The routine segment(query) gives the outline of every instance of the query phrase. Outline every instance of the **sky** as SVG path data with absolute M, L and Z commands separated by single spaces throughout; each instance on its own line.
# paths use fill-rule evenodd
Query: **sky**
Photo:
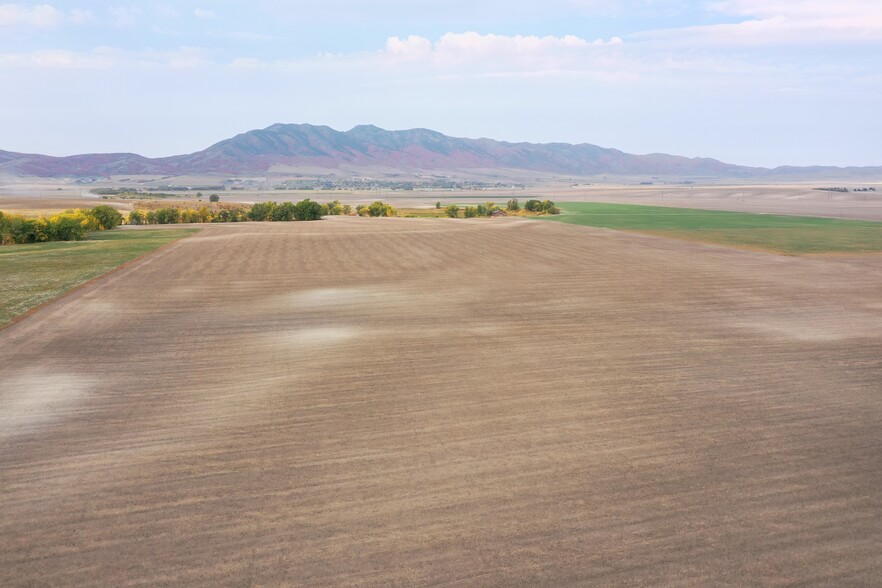
M 362 123 L 390 129 L 429 128 L 453 136 L 513 141 L 590 143 L 634 153 L 664 153 L 715 158 L 742 165 L 882 165 L 882 1 L 878 0 L 445 0 L 286 0 L 146 2 L 62 0 L 10 3 L 0 2 L 0 149 L 56 155 L 126 151 L 154 157 L 193 152 L 241 132 L 278 123 L 310 123 L 345 130 Z

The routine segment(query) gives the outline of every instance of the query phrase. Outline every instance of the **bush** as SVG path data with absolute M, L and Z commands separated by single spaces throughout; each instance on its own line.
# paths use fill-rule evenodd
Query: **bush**
M 467 206 L 464 209 L 464 218 L 472 218 L 476 216 L 477 214 L 477 210 L 475 207 Z
M 445 210 L 446 215 L 451 218 L 457 218 L 459 211 L 459 206 L 451 204 L 447 206 Z
M 214 215 L 211 222 L 242 222 L 247 220 L 246 213 L 243 209 L 235 208 L 231 209 L 221 209 Z
M 209 197 L 209 201 L 213 203 L 219 202 L 220 198 L 218 194 L 211 194 Z
M 398 213 L 392 206 L 381 201 L 376 201 L 368 205 L 359 205 L 356 209 L 358 216 L 383 217 L 390 217 L 394 216 Z
M 530 199 L 524 204 L 524 209 L 531 212 L 538 212 L 541 204 L 540 200 Z
M 547 214 L 559 214 L 560 210 L 556 207 L 552 201 L 548 200 L 544 200 L 544 201 L 540 203 L 539 208 L 540 211 Z
M 334 200 L 326 205 L 327 209 L 327 215 L 339 215 L 343 214 L 343 207 L 338 200 Z
M 97 220 L 98 230 L 108 230 L 113 229 L 122 224 L 124 219 L 121 213 L 112 207 L 107 205 L 100 205 L 89 210 L 87 214 L 93 217 Z
M 86 236 L 89 220 L 86 215 L 79 211 L 67 212 L 51 216 L 49 219 L 38 219 L 38 228 L 41 220 L 45 222 L 44 227 L 40 227 L 46 238 L 40 240 L 66 241 L 83 240 Z
M 48 217 L 28 218 L 16 215 L 5 215 L 0 212 L 0 245 L 54 241 L 62 241 L 81 240 L 86 238 L 90 226 L 98 224 L 94 218 L 79 210 L 71 210 Z
M 515 198 L 510 200 L 507 203 L 506 209 L 509 211 L 516 211 L 520 210 L 518 199 Z
M 274 207 L 271 213 L 271 221 L 292 221 L 295 217 L 295 205 L 290 202 L 285 202 Z
M 272 219 L 273 210 L 276 206 L 275 202 L 270 201 L 270 202 L 257 203 L 253 204 L 247 213 L 247 217 L 251 220 L 256 222 L 267 221 Z
M 396 212 L 392 206 L 381 201 L 376 201 L 367 207 L 372 217 L 390 217 L 395 216 Z
M 137 210 L 134 210 L 129 213 L 127 223 L 131 225 L 141 225 L 146 224 L 146 219 L 145 214 Z
M 149 222 L 152 224 L 176 224 L 180 222 L 181 218 L 180 210 L 176 208 L 164 208 L 148 213 L 148 218 L 149 220 L 152 214 L 153 219 Z
M 294 205 L 294 219 L 300 221 L 321 220 L 322 206 L 318 203 L 307 198 Z
M 435 203 L 435 208 L 437 209 L 441 209 L 442 206 L 440 201 Z
M 547 200 L 542 201 L 531 199 L 524 206 L 525 210 L 542 214 L 559 214 L 560 210 L 554 205 L 554 202 Z

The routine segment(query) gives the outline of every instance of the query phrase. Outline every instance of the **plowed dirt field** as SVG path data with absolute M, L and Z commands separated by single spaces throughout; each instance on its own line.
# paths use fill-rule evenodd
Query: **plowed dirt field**
M 875 584 L 882 571 L 882 256 L 789 257 L 540 221 L 341 218 L 319 222 L 210 226 L 43 308 L 0 333 L 0 585 L 362 585 L 366 584 L 561 585 Z

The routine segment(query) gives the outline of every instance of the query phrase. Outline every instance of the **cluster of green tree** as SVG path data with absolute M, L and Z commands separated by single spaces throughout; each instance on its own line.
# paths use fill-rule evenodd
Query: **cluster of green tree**
M 372 217 L 392 217 L 397 215 L 396 209 L 390 205 L 380 201 L 376 201 L 368 205 L 358 205 L 355 210 L 359 216 Z
M 181 199 L 183 195 L 170 193 L 154 192 L 148 192 L 135 189 L 97 188 L 90 190 L 91 193 L 98 195 L 103 199 L 119 199 L 130 200 L 153 199 Z M 201 192 L 196 196 L 201 199 Z
M 324 215 L 349 214 L 351 208 L 336 201 L 328 204 L 322 204 L 305 199 L 297 203 L 286 202 L 278 203 L 272 201 L 256 203 L 250 207 L 227 207 L 214 210 L 205 206 L 195 209 L 163 208 L 146 212 L 136 210 L 130 213 L 128 223 L 133 225 L 154 224 L 203 223 L 221 222 L 272 221 L 278 222 L 319 220 Z
M 490 217 L 494 211 L 499 210 L 499 207 L 492 202 L 488 202 L 485 204 L 479 204 L 473 207 L 471 206 L 466 206 L 463 210 L 464 216 L 465 218 L 484 217 Z
M 88 232 L 113 229 L 123 223 L 123 216 L 111 206 L 102 205 L 87 210 L 73 209 L 46 217 L 30 218 L 18 215 L 5 214 L 0 210 L 0 245 L 54 241 L 68 241 L 85 239 Z
M 488 202 L 485 204 L 479 204 L 475 206 L 467 206 L 462 209 L 464 218 L 487 217 L 492 216 L 493 212 L 502 209 L 493 202 Z M 559 214 L 560 210 L 549 200 L 542 201 L 531 199 L 526 202 L 524 210 L 530 213 L 537 214 Z M 516 198 L 509 200 L 506 204 L 505 211 L 508 213 L 522 213 L 519 202 Z M 451 218 L 458 218 L 461 210 L 459 206 L 451 204 L 445 208 L 445 215 Z M 436 204 L 436 209 L 441 207 L 440 202 Z
M 91 193 L 98 195 L 116 195 L 126 193 L 137 193 L 140 191 L 136 189 L 121 188 L 123 189 L 115 188 L 95 188 L 90 190 Z
M 547 200 L 541 201 L 533 199 L 526 201 L 524 209 L 528 211 L 543 214 L 550 214 L 555 215 L 560 213 L 560 209 L 555 206 L 554 202 Z

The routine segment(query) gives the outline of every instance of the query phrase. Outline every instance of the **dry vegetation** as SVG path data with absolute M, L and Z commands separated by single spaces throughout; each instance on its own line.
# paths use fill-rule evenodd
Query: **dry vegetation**
M 0 333 L 0 513 L 0 584 L 428 584 L 795 584 L 870 585 L 882 574 L 882 469 L 879 448 L 882 443 L 882 276 L 879 256 L 815 259 L 777 256 L 554 223 L 341 218 L 320 222 L 211 226 L 65 297 Z

